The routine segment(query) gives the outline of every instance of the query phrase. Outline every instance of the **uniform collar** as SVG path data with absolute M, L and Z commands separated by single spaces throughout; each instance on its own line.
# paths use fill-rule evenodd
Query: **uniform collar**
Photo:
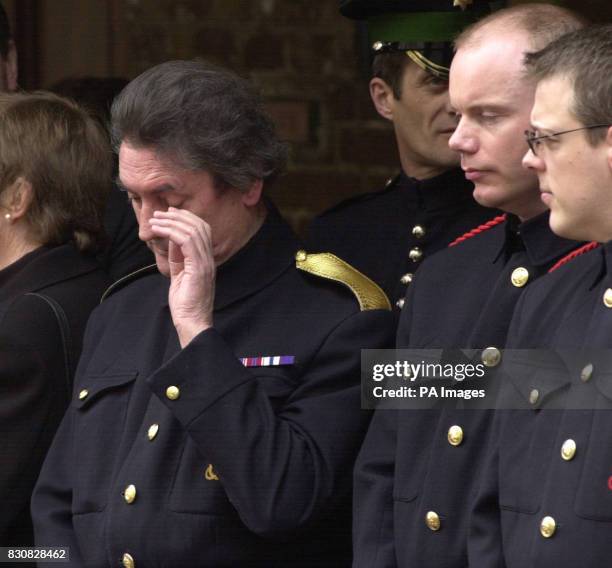
M 270 202 L 266 202 L 268 213 L 262 226 L 246 245 L 218 268 L 216 277 L 214 309 L 219 310 L 238 300 L 255 293 L 266 286 L 293 265 L 295 254 L 300 247 L 300 242 L 276 209 Z
M 0 301 L 25 293 L 34 292 L 52 285 L 86 273 L 98 270 L 99 266 L 93 258 L 84 256 L 80 253 L 70 244 L 66 244 L 55 247 L 41 247 L 31 252 L 0 272 Z
M 430 211 L 446 208 L 451 204 L 463 202 L 468 199 L 473 199 L 473 184 L 465 178 L 463 171 L 459 168 L 454 168 L 437 176 L 422 180 L 409 177 L 403 171 L 399 174 L 396 182 L 401 188 L 406 187 L 406 197 L 420 208 Z
M 515 216 L 508 213 L 505 225 L 505 230 L 502 243 L 495 260 L 501 258 L 508 259 L 513 253 L 524 250 L 531 264 L 535 266 L 541 266 L 549 264 L 575 249 L 580 243 L 559 237 L 553 233 L 549 226 L 549 210 L 523 223 Z
M 612 241 L 609 241 L 598 248 L 597 254 L 600 259 L 600 268 L 592 284 L 591 289 L 595 288 L 600 283 L 602 279 L 607 278 L 608 281 L 612 283 Z
M 600 247 L 602 251 L 603 255 L 604 269 L 607 274 L 612 274 L 612 241 L 608 241 Z

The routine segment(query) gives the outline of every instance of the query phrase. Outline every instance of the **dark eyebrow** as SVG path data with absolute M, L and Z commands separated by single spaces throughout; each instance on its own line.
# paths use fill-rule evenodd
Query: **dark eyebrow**
M 162 184 L 157 187 L 150 192 L 153 193 L 158 193 L 170 191 L 174 191 L 176 189 L 170 184 Z M 124 185 L 120 178 L 118 174 L 115 178 L 115 183 L 118 189 L 123 192 L 131 192 L 131 190 Z

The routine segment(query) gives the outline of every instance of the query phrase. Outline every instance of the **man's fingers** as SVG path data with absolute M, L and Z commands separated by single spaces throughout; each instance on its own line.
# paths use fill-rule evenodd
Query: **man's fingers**
M 202 233 L 195 228 L 175 221 L 170 221 L 166 223 L 158 222 L 151 222 L 151 229 L 156 236 L 169 238 L 169 262 L 175 263 L 181 263 L 195 271 L 207 264 L 214 262 L 210 240 L 206 234 L 202 235 Z
M 153 218 L 149 219 L 151 227 L 174 227 L 195 239 L 199 236 L 206 249 L 212 249 L 212 242 L 210 226 L 204 220 L 188 211 L 172 209 L 166 212 L 156 211 Z

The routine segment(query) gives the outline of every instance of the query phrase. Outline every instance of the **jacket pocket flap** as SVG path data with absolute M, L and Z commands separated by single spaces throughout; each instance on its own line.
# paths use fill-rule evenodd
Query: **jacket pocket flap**
M 74 395 L 74 406 L 78 409 L 83 409 L 94 401 L 107 391 L 118 388 L 133 382 L 138 374 L 137 370 L 119 373 L 100 375 L 88 375 L 80 383 Z
M 508 380 L 519 393 L 519 397 L 524 404 L 526 408 L 539 408 L 561 402 L 557 400 L 557 395 L 570 386 L 571 380 L 570 372 L 564 362 L 553 351 L 539 350 L 506 351 L 505 362 L 503 366 L 503 380 Z

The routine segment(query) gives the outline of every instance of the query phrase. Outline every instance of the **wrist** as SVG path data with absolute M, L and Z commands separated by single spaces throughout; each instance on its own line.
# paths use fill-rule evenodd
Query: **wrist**
M 179 322 L 175 323 L 175 327 L 181 348 L 185 348 L 196 336 L 212 327 L 212 322 L 202 321 L 191 321 L 187 322 Z

